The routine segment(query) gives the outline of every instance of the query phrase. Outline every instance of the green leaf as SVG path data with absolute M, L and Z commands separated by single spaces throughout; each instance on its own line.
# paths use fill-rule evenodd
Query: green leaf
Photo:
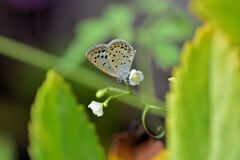
M 129 41 L 127 42 L 131 42 L 134 38 L 134 35 L 133 26 L 132 26 L 136 16 L 136 13 L 130 7 L 126 5 L 122 5 L 118 4 L 119 5 L 109 5 L 106 9 L 103 15 L 102 20 L 106 26 L 111 26 L 112 30 L 112 35 L 114 39 L 117 38 L 123 39 Z M 108 31 L 106 30 L 108 33 L 109 31 L 108 29 Z
M 193 41 L 185 43 L 182 54 L 180 66 L 174 70 L 175 81 L 171 83 L 169 95 L 167 97 L 167 103 L 169 111 L 167 120 L 168 132 L 168 144 L 170 155 L 170 160 L 205 160 L 209 159 L 214 160 L 236 160 L 240 159 L 240 154 L 239 150 L 240 146 L 240 97 L 240 50 L 232 45 L 226 35 L 221 32 L 210 25 L 206 25 L 198 30 Z
M 159 20 L 158 20 L 151 25 L 148 29 L 148 33 L 151 37 L 152 41 L 159 41 L 159 39 L 162 40 L 169 42 L 181 42 L 185 40 L 191 36 L 193 32 L 194 28 L 193 22 L 192 21 L 188 15 L 180 9 L 175 7 L 175 9 L 170 10 L 170 11 L 166 17 L 164 17 Z
M 1 133 L 0 136 L 0 159 L 3 160 L 15 160 L 16 158 L 16 150 L 15 145 L 12 139 L 8 135 L 4 134 Z
M 219 27 L 227 33 L 228 33 L 231 38 L 235 43 L 240 44 L 240 28 L 239 30 L 240 22 L 239 18 L 240 12 L 240 1 L 238 0 L 192 0 L 191 3 L 191 10 L 201 19 L 213 22 L 215 25 Z
M 77 102 L 70 89 L 70 86 L 66 83 L 64 81 L 61 76 L 53 71 L 49 71 L 46 79 L 44 83 L 41 87 L 38 92 L 34 103 L 32 107 L 31 114 L 31 121 L 29 127 L 30 143 L 29 152 L 32 160 L 51 160 L 55 159 L 62 160 L 78 160 L 82 159 L 95 160 L 100 160 L 104 159 L 104 154 L 102 148 L 100 147 L 98 138 L 96 134 L 94 126 L 91 124 L 89 122 L 82 106 L 77 106 Z
M 156 58 L 155 60 L 160 67 L 165 68 L 170 67 L 176 64 L 178 64 L 177 63 L 179 59 L 179 50 L 180 50 L 176 45 L 165 43 L 161 43 L 161 45 L 155 45 L 153 49 L 154 51 L 154 55 Z
M 60 62 L 56 67 L 56 71 L 57 69 L 65 74 L 71 74 L 73 70 L 79 66 L 79 64 L 83 63 L 85 60 L 85 54 L 88 50 L 91 47 L 95 45 L 100 43 L 104 43 L 111 34 L 111 26 L 107 25 L 100 19 L 91 19 L 83 21 L 79 24 L 78 24 L 76 37 L 72 42 L 63 55 Z M 110 32 L 103 32 L 107 30 Z
M 168 8 L 164 13 L 161 13 L 161 17 L 159 19 L 159 15 L 148 15 L 144 21 L 142 25 L 138 30 L 138 34 L 137 40 L 140 45 L 150 49 L 155 55 L 156 59 L 155 59 L 159 67 L 165 68 L 170 67 L 174 65 L 178 62 L 178 57 L 180 48 L 179 45 L 185 40 L 191 36 L 193 32 L 194 26 L 193 22 L 189 15 L 180 7 L 171 5 L 170 6 L 171 2 L 165 1 L 158 1 L 158 3 L 169 3 Z M 149 3 L 148 1 L 145 3 Z
M 165 0 L 139 0 L 139 4 L 137 4 L 137 10 L 146 14 L 152 14 L 150 15 L 157 14 L 161 14 L 169 9 L 170 4 L 171 5 L 169 1 Z

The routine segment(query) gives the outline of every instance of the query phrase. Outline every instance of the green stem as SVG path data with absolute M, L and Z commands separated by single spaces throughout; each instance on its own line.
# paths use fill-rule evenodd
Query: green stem
M 126 82 L 126 87 L 129 93 L 129 95 L 130 95 L 135 98 L 135 100 L 142 104 L 143 106 L 151 108 L 153 110 L 155 110 L 163 112 L 165 115 L 166 111 L 166 108 L 164 107 L 160 107 L 152 105 L 149 105 L 147 104 L 136 96 L 134 95 L 130 89 L 128 84 Z
M 151 136 L 158 139 L 163 137 L 165 134 L 165 129 L 161 126 L 160 125 L 157 129 L 158 132 L 161 132 L 157 135 L 155 135 L 150 132 L 152 131 L 149 131 L 146 125 L 146 117 L 147 113 L 150 109 L 160 111 L 164 113 L 165 116 L 166 112 L 166 108 L 164 107 L 159 107 L 151 105 L 146 104 L 146 103 L 137 97 L 133 94 L 132 93 L 130 89 L 128 84 L 126 82 L 126 87 L 130 95 L 135 98 L 138 102 L 145 106 L 145 108 L 142 114 L 142 123 L 146 132 Z
M 103 102 L 103 106 L 106 107 L 107 107 L 109 102 L 113 99 L 126 95 L 129 95 L 128 91 L 127 93 L 117 94 L 119 95 L 110 96 Z
M 112 87 L 109 87 L 105 88 L 105 89 L 112 92 L 124 93 L 128 93 L 128 91 L 118 88 Z
M 166 108 L 164 107 L 160 107 L 152 105 L 149 105 L 147 104 L 143 101 L 133 94 L 128 84 L 126 82 L 126 85 L 127 91 L 117 88 L 113 87 L 108 87 L 100 90 L 107 90 L 115 92 L 117 92 L 122 93 L 117 95 L 111 96 L 109 96 L 104 102 L 104 104 L 107 104 L 105 105 L 106 107 L 108 103 L 113 99 L 118 98 L 125 95 L 131 95 L 136 101 L 140 103 L 144 106 L 149 108 L 153 110 L 162 111 L 160 112 L 166 113 Z
M 122 89 L 117 88 L 113 87 L 105 87 L 107 88 L 99 89 L 96 93 L 96 97 L 99 98 L 103 97 L 105 95 L 109 92 L 125 93 L 129 93 L 128 92 Z
M 127 90 L 131 96 L 132 95 L 133 95 L 132 91 L 131 91 L 127 82 L 125 83 L 126 85 Z
M 152 105 L 148 105 L 150 109 L 159 111 L 164 112 L 166 113 L 167 111 L 165 107 L 154 106 Z
M 158 107 L 153 105 L 149 105 L 147 104 L 143 101 L 134 95 L 130 89 L 130 88 L 127 82 L 126 85 L 127 91 L 120 89 L 112 87 L 108 88 L 105 88 L 98 91 L 100 93 L 106 93 L 106 90 L 113 91 L 121 93 L 121 94 L 110 96 L 103 102 L 103 106 L 106 107 L 107 107 L 109 102 L 114 99 L 125 95 L 130 95 L 135 98 L 135 100 L 142 104 L 145 108 L 142 114 L 142 123 L 146 132 L 151 136 L 155 138 L 162 138 L 165 134 L 165 129 L 161 126 L 158 127 L 157 130 L 159 132 L 161 132 L 157 135 L 152 134 L 151 131 L 149 131 L 146 125 L 146 117 L 147 113 L 150 109 L 160 111 L 166 114 L 166 109 L 163 107 Z
M 60 58 L 51 53 L 46 52 L 27 45 L 18 42 L 7 38 L 2 36 L 0 36 L 0 54 L 7 56 L 38 68 L 46 70 L 55 68 L 55 67 L 59 62 Z M 67 78 L 85 86 L 93 89 L 102 87 L 108 80 L 99 74 L 88 69 L 83 67 L 79 67 L 69 74 L 65 75 L 61 70 L 56 70 L 60 73 L 67 77 Z M 96 83 L 96 79 L 97 79 L 99 83 Z
M 157 129 L 158 132 L 161 132 L 157 135 L 155 135 L 150 132 L 152 131 L 149 131 L 146 125 L 146 117 L 147 113 L 150 109 L 154 109 L 149 106 L 146 106 L 142 114 L 142 123 L 146 132 L 153 137 L 158 139 L 163 137 L 165 134 L 165 129 L 161 126 L 160 125 Z

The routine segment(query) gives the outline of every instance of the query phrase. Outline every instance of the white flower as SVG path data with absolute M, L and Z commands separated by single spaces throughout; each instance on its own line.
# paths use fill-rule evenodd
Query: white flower
M 130 85 L 136 86 L 134 85 L 139 85 L 142 80 L 143 82 L 144 77 L 141 71 L 137 71 L 134 69 L 132 69 L 130 73 L 129 79 Z
M 98 117 L 103 115 L 103 104 L 95 101 L 92 101 L 88 106 L 88 108 L 91 108 L 94 114 L 98 116 Z

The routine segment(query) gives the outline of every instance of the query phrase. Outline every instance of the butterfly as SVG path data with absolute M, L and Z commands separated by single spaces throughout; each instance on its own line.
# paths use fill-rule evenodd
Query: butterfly
M 86 53 L 86 58 L 94 65 L 99 69 L 109 75 L 113 77 L 115 77 L 121 80 L 126 80 L 130 71 L 131 66 L 135 56 L 136 51 L 133 48 L 127 41 L 119 39 L 114 39 L 116 40 L 113 40 L 107 44 L 100 44 L 93 47 L 89 49 Z

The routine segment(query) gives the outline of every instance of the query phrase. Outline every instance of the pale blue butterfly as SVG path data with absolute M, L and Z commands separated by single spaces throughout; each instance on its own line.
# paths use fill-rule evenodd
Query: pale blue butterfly
M 119 78 L 120 80 L 124 80 L 127 78 L 130 71 L 131 66 L 135 56 L 136 51 L 133 48 L 129 43 L 124 40 L 118 39 L 114 39 L 116 40 L 113 40 L 107 44 L 100 44 L 93 47 L 88 50 L 86 54 L 87 59 L 99 69 L 104 72 L 111 76 Z

